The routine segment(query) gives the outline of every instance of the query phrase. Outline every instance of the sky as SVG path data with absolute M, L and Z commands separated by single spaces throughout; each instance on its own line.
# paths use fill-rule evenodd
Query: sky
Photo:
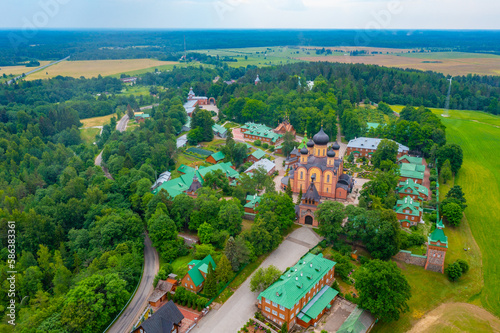
M 169 29 L 254 29 L 258 28 L 281 29 L 293 28 L 298 29 L 500 29 L 500 1 L 496 0 L 311 0 L 1 0 L 0 11 L 0 28 L 48 29 L 69 28 L 134 28 Z

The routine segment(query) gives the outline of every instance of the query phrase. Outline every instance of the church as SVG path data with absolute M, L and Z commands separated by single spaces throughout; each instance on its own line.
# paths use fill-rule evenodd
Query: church
M 287 176 L 283 177 L 282 181 L 282 188 L 287 188 L 289 181 L 294 193 L 305 192 L 309 189 L 312 181 L 319 196 L 327 198 L 346 200 L 348 195 L 353 189 L 353 180 L 351 176 L 343 173 L 343 160 L 339 155 L 340 145 L 336 142 L 329 147 L 328 146 L 330 139 L 321 127 L 321 130 L 311 139 L 307 143 L 304 147 L 291 153 L 287 160 L 294 160 L 289 165 L 290 168 Z

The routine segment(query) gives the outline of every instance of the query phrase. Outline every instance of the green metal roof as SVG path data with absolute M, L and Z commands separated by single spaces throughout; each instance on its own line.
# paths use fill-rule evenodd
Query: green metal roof
M 274 283 L 264 291 L 259 294 L 258 299 L 264 298 L 274 302 L 288 309 L 293 308 L 295 304 L 307 294 L 313 286 L 327 274 L 336 263 L 330 260 L 323 258 L 322 254 L 315 255 L 308 253 L 287 271 Z
M 212 130 L 218 133 L 223 134 L 227 132 L 227 129 L 224 127 L 220 125 L 216 124 L 215 123 L 212 127 Z
M 411 164 L 422 165 L 423 163 L 423 159 L 418 157 L 414 157 L 407 155 L 403 155 L 402 157 L 398 158 L 398 162 L 402 161 L 404 159 L 408 160 L 410 163 Z M 424 168 L 425 170 L 425 167 Z
M 233 178 L 237 178 L 239 177 L 239 173 L 235 170 L 231 168 L 233 163 L 229 162 L 224 162 L 226 163 L 219 163 L 208 167 L 204 167 L 204 168 L 200 167 L 198 171 L 200 175 L 204 178 L 208 173 L 216 170 L 220 170 L 224 172 L 228 177 Z
M 337 333 L 364 333 L 368 330 L 375 320 L 369 313 L 362 309 L 357 306 L 354 310 L 344 322 L 341 327 L 337 331 Z
M 393 209 L 398 213 L 403 214 L 407 214 L 413 216 L 419 216 L 422 211 L 422 207 L 421 209 L 420 204 L 418 201 L 412 199 L 412 198 L 408 196 L 403 199 L 397 201 L 396 207 Z M 404 211 L 406 210 L 404 209 L 409 209 L 410 211 L 409 213 Z
M 421 164 L 405 163 L 403 163 L 400 165 L 400 169 L 403 170 L 410 171 L 425 172 L 425 166 Z
M 195 265 L 201 261 L 199 260 L 194 259 L 188 263 L 188 266 L 193 265 Z
M 181 164 L 177 170 L 178 172 L 186 174 L 186 173 L 190 172 L 194 172 L 195 170 L 195 169 L 189 166 L 182 164 Z
M 328 286 L 324 286 L 306 305 L 300 312 L 297 317 L 307 323 L 312 319 L 315 319 L 325 308 L 329 306 L 331 301 L 337 296 L 338 293 L 339 292 Z
M 381 125 L 378 123 L 374 123 L 368 122 L 367 125 L 367 129 L 369 130 L 373 128 L 374 129 L 378 128 Z
M 188 273 L 191 278 L 193 282 L 197 287 L 201 285 L 201 283 L 203 283 L 205 279 L 201 273 L 202 269 L 206 269 L 207 270 L 202 272 L 207 273 L 208 269 L 208 264 L 211 263 L 214 270 L 215 270 L 216 266 L 216 265 L 211 255 L 208 255 L 207 257 L 195 264 L 195 265 L 192 269 L 188 271 Z
M 436 228 L 429 236 L 428 239 L 428 243 L 432 242 L 434 243 L 439 242 L 443 245 L 437 245 L 440 246 L 448 248 L 448 239 L 446 235 L 445 236 L 444 231 L 445 230 Z M 436 246 L 435 244 L 432 245 Z
M 144 118 L 150 118 L 150 115 L 148 114 L 135 114 L 135 117 Z
M 255 157 L 255 158 L 260 160 L 261 158 L 265 157 L 266 153 L 263 151 L 259 149 L 258 149 L 251 154 L 251 155 Z
M 428 196 L 428 188 L 422 185 L 415 183 L 413 179 L 411 179 L 411 178 L 399 183 L 399 185 L 398 192 L 406 194 L 418 195 L 421 193 L 426 195 L 424 196 Z M 409 189 L 412 191 L 408 192 L 407 193 L 407 189 Z
M 206 174 L 212 171 L 218 170 L 222 170 L 227 177 L 234 178 L 239 178 L 239 173 L 235 170 L 231 168 L 232 164 L 229 162 L 212 165 L 198 170 L 191 167 L 185 165 L 181 165 L 178 169 L 178 171 L 184 174 L 177 178 L 171 180 L 162 184 L 151 192 L 155 194 L 159 193 L 162 189 L 166 190 L 171 197 L 174 198 L 178 195 L 187 191 L 193 182 L 193 178 L 196 176 L 201 184 L 203 185 Z
M 246 199 L 247 203 L 243 206 L 245 207 L 248 208 L 255 208 L 256 205 L 261 202 L 261 198 L 260 196 L 252 195 L 247 195 Z
M 244 125 L 240 127 L 243 129 L 247 129 L 246 134 L 260 137 L 264 137 L 269 139 L 273 142 L 275 142 L 279 140 L 282 136 L 281 134 L 278 134 L 274 132 L 272 128 L 265 126 L 265 125 L 249 122 Z
M 424 176 L 425 166 L 421 165 L 422 166 L 415 165 L 417 164 L 406 163 L 402 163 L 400 167 L 400 176 L 403 177 L 423 180 Z
M 221 151 L 215 153 L 211 155 L 210 156 L 217 162 L 223 160 L 225 158 L 225 154 Z
M 444 226 L 442 218 L 436 223 L 436 227 L 442 229 L 446 227 Z

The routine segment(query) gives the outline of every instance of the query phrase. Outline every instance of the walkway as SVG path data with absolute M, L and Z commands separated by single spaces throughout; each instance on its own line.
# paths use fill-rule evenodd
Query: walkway
M 199 325 L 194 328 L 193 332 L 205 333 L 236 332 L 252 317 L 257 310 L 256 304 L 258 293 L 250 292 L 250 276 L 221 307 L 219 310 L 213 310 L 204 318 L 200 320 Z M 311 228 L 303 227 L 296 230 L 288 236 L 276 250 L 272 252 L 260 266 L 264 268 L 273 265 L 283 271 L 288 267 L 293 265 L 306 253 L 322 239 Z

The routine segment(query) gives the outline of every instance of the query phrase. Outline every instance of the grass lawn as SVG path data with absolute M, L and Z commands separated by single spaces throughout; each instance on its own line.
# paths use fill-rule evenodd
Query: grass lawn
M 85 119 L 81 119 L 80 121 L 83 125 L 82 127 L 102 126 L 109 123 L 112 117 L 116 117 L 116 114 L 111 114 L 106 116 L 89 118 Z
M 89 128 L 85 129 L 80 129 L 80 135 L 82 140 L 87 143 L 93 143 L 95 140 L 96 134 L 97 136 L 100 132 L 100 129 L 98 128 Z
M 214 301 L 221 304 L 228 300 L 246 279 L 254 272 L 267 257 L 269 253 L 261 256 L 254 262 L 247 265 L 240 273 L 229 285 Z
M 172 262 L 173 271 L 174 273 L 177 272 L 181 271 L 185 268 L 187 268 L 187 266 L 190 261 L 194 260 L 194 256 L 190 253 L 190 254 L 186 256 L 180 257 L 176 259 Z M 163 263 L 161 261 L 160 263 L 160 267 L 161 267 Z M 182 276 L 179 276 L 179 278 L 182 278 Z
M 483 259 L 484 289 L 479 297 L 482 305 L 496 316 L 500 316 L 500 249 L 498 238 L 500 231 L 500 173 L 500 157 L 498 153 L 500 146 L 500 117 L 491 115 L 481 112 L 450 110 L 448 118 L 443 118 L 443 122 L 447 129 L 447 140 L 451 142 L 460 144 L 464 152 L 464 163 L 456 178 L 455 183 L 461 186 L 466 196 L 468 207 L 465 212 L 475 239 L 481 250 Z M 440 110 L 434 110 L 435 113 L 440 113 Z
M 171 171 L 172 173 L 171 175 L 172 179 L 180 177 L 181 174 L 176 170 L 183 164 L 190 166 L 199 165 L 200 165 L 206 162 L 205 161 L 189 155 L 183 153 L 179 153 L 177 158 L 177 162 L 175 166 L 175 169 Z
M 461 226 L 457 228 L 446 227 L 445 231 L 449 241 L 449 247 L 446 258 L 446 264 L 450 264 L 459 258 L 467 260 L 470 266 L 470 271 L 466 274 L 457 282 L 451 283 L 444 274 L 437 273 L 425 270 L 421 267 L 398 262 L 398 266 L 402 268 L 402 272 L 406 277 L 412 288 L 412 297 L 409 302 L 410 311 L 402 316 L 399 321 L 387 324 L 379 322 L 374 328 L 373 332 L 407 332 L 427 312 L 446 302 L 467 302 L 481 306 L 480 299 L 483 283 L 481 261 L 481 253 L 477 245 L 473 240 L 469 226 L 465 218 Z M 463 251 L 464 247 L 471 247 L 470 251 Z
M 399 263 L 413 290 L 410 302 L 410 313 L 406 314 L 397 322 L 389 324 L 378 323 L 373 332 L 405 332 L 427 312 L 446 302 L 464 302 L 483 307 L 498 317 L 500 313 L 500 274 L 498 262 L 500 262 L 500 247 L 497 236 L 500 232 L 500 210 L 500 158 L 497 153 L 500 148 L 500 128 L 496 127 L 500 121 L 499 117 L 480 112 L 450 110 L 449 117 L 441 119 L 447 128 L 447 141 L 460 144 L 464 152 L 464 163 L 455 180 L 455 184 L 460 185 L 465 193 L 468 207 L 461 226 L 457 228 L 447 227 L 445 231 L 449 241 L 449 247 L 446 258 L 446 264 L 450 264 L 460 258 L 468 261 L 472 269 L 457 282 L 451 284 L 443 274 L 426 271 L 420 267 Z M 448 332 L 447 323 L 432 328 L 433 332 Z M 440 195 L 444 195 L 450 186 L 440 187 Z M 435 113 L 440 114 L 442 110 L 433 109 Z M 454 321 L 460 321 L 462 317 L 457 317 Z M 469 251 L 463 250 L 470 247 Z

